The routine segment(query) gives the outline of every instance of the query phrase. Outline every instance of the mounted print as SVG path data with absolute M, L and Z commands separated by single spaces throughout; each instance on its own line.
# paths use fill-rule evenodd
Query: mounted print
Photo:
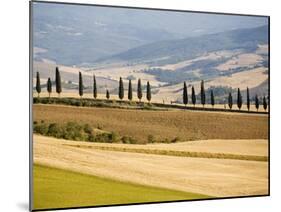
M 269 195 L 269 35 L 269 17 L 265 16 L 215 13 L 96 5 L 30 1 L 30 159 L 30 198 L 31 210 L 67 209 L 73 208 L 199 200 L 264 196 Z

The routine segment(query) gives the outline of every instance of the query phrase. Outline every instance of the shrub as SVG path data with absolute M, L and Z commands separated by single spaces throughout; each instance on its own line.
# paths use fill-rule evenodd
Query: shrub
M 58 138 L 62 138 L 68 140 L 76 140 L 94 142 L 99 142 L 108 143 L 119 142 L 119 135 L 115 132 L 111 132 L 95 133 L 92 127 L 88 124 L 81 124 L 74 122 L 68 122 L 64 124 L 60 124 L 54 123 L 47 124 L 42 121 L 41 122 L 41 123 L 34 122 L 34 133 L 50 136 Z M 128 136 L 123 136 L 121 139 L 122 143 L 135 144 L 138 142 L 133 138 Z
M 48 133 L 48 125 L 44 123 L 43 124 L 37 125 L 34 126 L 34 132 L 37 133 L 44 135 L 47 135 Z
M 109 135 L 109 140 L 110 138 L 111 142 L 117 142 L 118 138 L 117 140 L 118 135 L 114 132 L 111 132 Z
M 96 135 L 96 137 L 95 141 L 98 142 L 108 143 L 112 143 L 112 139 L 110 134 L 106 133 L 104 133 Z
M 49 125 L 48 130 L 48 134 L 49 136 L 53 136 L 57 138 L 59 138 L 63 137 L 64 133 L 62 128 L 57 124 L 56 123 L 52 123 L 50 124 Z
M 89 101 L 83 101 L 82 105 L 88 107 L 92 106 L 91 102 Z
M 155 143 L 156 141 L 154 136 L 152 135 L 148 135 L 147 140 L 148 143 Z
M 162 143 L 170 143 L 170 140 L 167 138 L 165 138 L 165 139 L 160 142 Z
M 94 133 L 90 133 L 92 134 L 88 134 L 88 141 L 91 142 L 95 142 L 96 140 Z
M 88 134 L 92 134 L 93 133 L 93 129 L 92 128 L 89 124 L 85 124 L 83 128 L 84 132 Z
M 122 143 L 129 144 L 136 144 L 137 142 L 135 139 L 129 136 L 123 136 L 121 139 Z
M 81 101 L 77 101 L 73 104 L 76 106 L 82 106 L 82 102 Z
M 171 143 L 175 143 L 180 141 L 180 138 L 179 137 L 175 137 L 175 138 L 171 140 Z

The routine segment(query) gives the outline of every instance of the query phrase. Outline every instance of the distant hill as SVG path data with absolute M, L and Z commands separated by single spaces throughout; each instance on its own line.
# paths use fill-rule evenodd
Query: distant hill
M 268 44 L 268 25 L 263 26 L 254 28 L 233 30 L 219 33 L 211 34 L 204 35 L 196 37 L 191 37 L 184 39 L 169 40 L 156 42 L 131 49 L 127 51 L 97 61 L 97 62 L 108 61 L 117 61 L 115 60 L 134 62 L 141 63 L 146 62 L 155 65 L 160 65 L 167 64 L 176 63 L 183 60 L 190 59 L 197 57 L 205 53 L 210 52 L 225 50 L 230 50 L 241 49 L 245 52 L 252 52 L 256 50 L 259 44 Z
M 83 65 L 94 62 L 95 60 L 117 54 L 138 46 L 164 40 L 179 39 L 187 37 L 198 36 L 203 34 L 220 32 L 236 28 L 244 28 L 261 26 L 267 23 L 267 19 L 263 17 L 256 17 L 225 15 L 206 14 L 198 13 L 174 12 L 151 10 L 141 10 L 121 8 L 101 7 L 71 5 L 42 3 L 34 3 L 33 26 L 34 32 L 33 36 L 34 40 L 34 46 L 42 50 L 35 54 L 35 60 L 40 61 L 46 59 L 65 65 Z

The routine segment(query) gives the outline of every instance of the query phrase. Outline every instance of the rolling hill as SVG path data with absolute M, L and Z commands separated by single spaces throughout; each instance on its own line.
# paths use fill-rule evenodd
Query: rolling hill
M 178 12 L 174 12 L 151 10 L 140 10 L 125 8 L 118 8 L 91 6 L 56 4 L 34 2 L 34 19 L 33 26 L 34 32 L 33 36 L 34 40 L 34 46 L 42 50 L 35 55 L 36 60 L 48 59 L 59 64 L 70 66 L 75 65 L 84 65 L 89 63 L 93 63 L 97 59 L 120 53 L 135 47 L 159 41 L 178 39 L 197 36 L 209 33 L 214 33 L 221 32 L 235 28 L 244 28 L 255 27 L 267 24 L 267 19 L 263 17 L 257 17 L 209 14 Z
M 212 52 L 226 50 L 230 50 L 241 49 L 245 52 L 251 52 L 255 51 L 260 44 L 268 44 L 268 25 L 263 26 L 254 28 L 233 30 L 219 33 L 211 34 L 204 35 L 195 37 L 190 37 L 183 39 L 161 41 L 149 44 L 134 48 L 124 52 L 112 56 L 103 60 L 117 60 L 135 62 L 144 62 L 155 65 L 160 65 L 167 64 L 176 63 L 180 61 L 188 59 L 192 59 L 202 55 L 207 52 Z

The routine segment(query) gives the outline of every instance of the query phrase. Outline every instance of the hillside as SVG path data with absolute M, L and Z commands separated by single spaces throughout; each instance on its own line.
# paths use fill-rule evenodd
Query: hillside
M 164 64 L 175 63 L 184 60 L 188 59 L 192 59 L 201 55 L 207 52 L 212 52 L 217 51 L 228 50 L 241 49 L 246 52 L 251 52 L 257 49 L 259 44 L 268 44 L 268 25 L 259 27 L 246 29 L 240 29 L 223 32 L 220 33 L 210 34 L 194 37 L 189 37 L 184 39 L 161 41 L 149 44 L 134 48 L 119 54 L 111 56 L 106 60 L 121 60 L 126 61 L 137 62 L 144 61 L 150 64 L 159 64 L 163 65 Z
M 41 50 L 35 55 L 35 59 L 40 61 L 47 59 L 63 65 L 72 66 L 91 64 L 96 60 L 103 57 L 107 57 L 113 54 L 117 54 L 138 46 L 164 40 L 177 39 L 211 33 L 221 32 L 235 28 L 242 28 L 255 27 L 267 24 L 267 19 L 260 17 L 234 16 L 224 16 L 220 15 L 193 13 L 144 10 L 140 10 L 124 8 L 116 8 L 91 6 L 89 7 L 74 5 L 40 3 L 36 2 L 34 5 L 34 21 L 33 25 L 34 33 L 34 46 Z

